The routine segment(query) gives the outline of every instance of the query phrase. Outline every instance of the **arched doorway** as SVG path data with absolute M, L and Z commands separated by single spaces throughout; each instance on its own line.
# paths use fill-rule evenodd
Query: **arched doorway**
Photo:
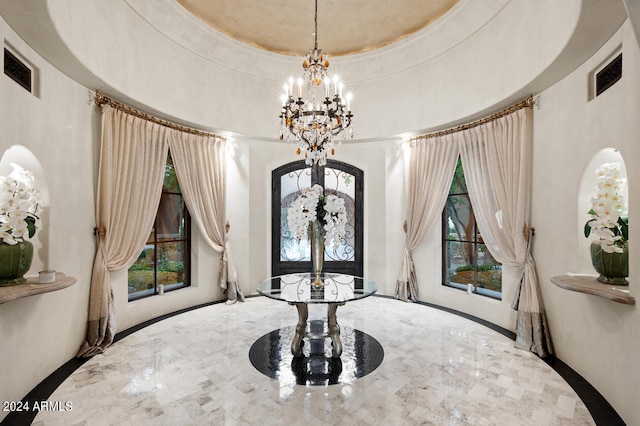
M 359 276 L 363 276 L 363 171 L 349 164 L 333 160 L 328 160 L 326 166 L 308 166 L 302 161 L 291 162 L 272 171 L 272 276 L 290 273 L 312 271 L 310 243 L 306 240 L 297 241 L 287 224 L 287 209 L 296 198 L 306 189 L 316 184 L 322 185 L 325 189 L 325 193 L 332 193 L 344 199 L 348 218 L 346 233 L 338 250 L 325 247 L 323 271 L 336 272 Z

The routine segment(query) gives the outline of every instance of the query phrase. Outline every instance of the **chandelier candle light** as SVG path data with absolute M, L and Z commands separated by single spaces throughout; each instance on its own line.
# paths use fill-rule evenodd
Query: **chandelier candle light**
M 304 78 L 300 77 L 295 82 L 292 76 L 284 86 L 284 90 L 281 96 L 282 104 L 280 140 L 286 137 L 289 142 L 297 141 L 297 154 L 305 153 L 305 163 L 309 165 L 318 164 L 322 166 L 326 165 L 328 151 L 334 154 L 334 138 L 341 134 L 341 141 L 347 137 L 342 131 L 350 127 L 352 117 L 351 110 L 351 102 L 352 96 L 349 91 L 343 99 L 344 86 L 337 75 L 330 78 L 327 73 L 329 63 L 328 56 L 318 47 L 317 36 L 317 0 L 315 0 L 315 19 L 314 48 L 307 53 L 303 60 Z M 350 136 L 353 137 L 352 129 L 349 129 Z

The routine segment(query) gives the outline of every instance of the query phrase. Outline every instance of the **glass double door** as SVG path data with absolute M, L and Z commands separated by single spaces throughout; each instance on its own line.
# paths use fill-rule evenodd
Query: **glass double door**
M 308 239 L 297 240 L 287 223 L 287 211 L 295 199 L 314 184 L 319 184 L 325 188 L 325 195 L 334 194 L 344 200 L 347 213 L 346 232 L 340 242 L 340 246 L 335 250 L 331 247 L 325 247 L 323 267 L 323 271 L 349 274 L 357 276 L 363 276 L 363 202 L 363 171 L 346 163 L 328 159 L 326 166 L 308 166 L 302 161 L 292 162 L 272 171 L 272 276 L 298 272 L 307 272 L 312 270 L 311 253 L 311 246 Z

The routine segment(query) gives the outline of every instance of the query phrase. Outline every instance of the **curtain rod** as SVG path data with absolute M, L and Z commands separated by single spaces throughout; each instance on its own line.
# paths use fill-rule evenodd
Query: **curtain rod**
M 529 96 L 528 98 L 504 110 L 485 118 L 453 128 L 424 135 L 414 137 L 409 139 L 408 142 L 417 141 L 425 139 L 433 138 L 458 132 L 473 128 L 500 118 L 513 113 L 521 109 L 533 107 L 534 101 L 532 96 Z
M 142 112 L 120 103 L 110 98 L 105 96 L 98 90 L 95 91 L 95 105 L 100 106 L 107 104 L 117 109 L 139 118 L 176 130 L 183 132 L 200 136 L 219 138 L 225 141 L 228 139 L 219 135 L 198 130 L 186 127 L 167 121 L 161 119 Z

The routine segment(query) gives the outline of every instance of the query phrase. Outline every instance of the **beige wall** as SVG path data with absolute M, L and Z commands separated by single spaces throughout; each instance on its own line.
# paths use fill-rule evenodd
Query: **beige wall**
M 537 229 L 534 250 L 550 324 L 558 356 L 590 381 L 616 408 L 628 424 L 640 424 L 640 415 L 635 405 L 640 369 L 633 358 L 640 352 L 638 309 L 590 296 L 559 289 L 550 283 L 550 277 L 569 271 L 580 272 L 579 253 L 586 245 L 578 236 L 578 196 L 583 170 L 600 148 L 619 147 L 627 163 L 631 189 L 640 177 L 631 164 L 640 157 L 638 135 L 640 53 L 627 23 L 601 50 L 565 79 L 541 93 L 539 109 L 534 112 L 534 165 L 532 225 Z M 33 97 L 2 74 L 0 78 L 0 152 L 18 143 L 34 152 L 43 167 L 51 197 L 45 241 L 35 265 L 44 264 L 78 278 L 78 284 L 61 291 L 0 304 L 0 359 L 2 364 L 1 400 L 18 400 L 55 369 L 74 356 L 84 337 L 90 273 L 94 247 L 92 232 L 100 116 L 89 100 L 86 80 L 74 82 L 40 57 L 0 18 L 0 35 L 40 69 L 40 97 Z M 470 90 L 476 76 L 466 67 L 452 74 L 445 57 L 422 63 L 403 74 L 387 69 L 386 74 L 355 84 L 359 98 L 372 100 L 361 108 L 359 127 L 368 140 L 337 146 L 336 158 L 365 170 L 365 275 L 377 281 L 381 294 L 393 295 L 403 247 L 404 193 L 404 163 L 398 137 L 375 138 L 375 133 L 388 134 L 442 125 L 488 108 L 518 91 L 531 77 L 531 66 L 524 66 L 511 82 L 505 82 L 505 62 L 497 75 L 486 63 L 482 75 L 493 76 L 479 92 Z M 293 67 L 291 60 L 278 59 L 268 63 L 269 79 L 240 75 L 166 41 L 161 47 L 166 63 L 141 60 L 136 66 L 120 67 L 108 55 L 138 54 L 158 33 L 134 20 L 128 28 L 141 28 L 143 38 L 136 49 L 124 31 L 117 45 L 125 50 L 113 52 L 96 48 L 103 41 L 88 36 L 106 32 L 83 28 L 67 36 L 77 53 L 89 56 L 89 65 L 106 87 L 111 83 L 115 94 L 120 91 L 152 109 L 181 120 L 250 133 L 277 135 L 277 124 L 265 88 L 273 84 L 275 101 L 280 85 L 273 76 Z M 230 238 L 241 287 L 246 294 L 255 294 L 255 284 L 270 273 L 271 170 L 298 158 L 290 145 L 238 135 L 229 152 L 227 215 L 231 224 Z M 128 304 L 126 300 L 126 271 L 112 274 L 119 330 L 177 309 L 223 298 L 216 283 L 219 256 L 195 233 L 194 254 L 194 287 Z M 504 270 L 504 300 L 496 301 L 441 286 L 440 239 L 438 231 L 413 253 L 420 284 L 420 299 L 464 311 L 512 330 L 514 314 L 510 307 L 518 271 Z M 587 74 L 621 44 L 624 55 L 624 79 L 594 101 L 586 102 Z M 109 3 L 64 2 L 52 12 L 67 32 L 74 25 L 88 26 L 108 24 L 65 14 L 69 3 L 98 16 Z M 493 24 L 500 34 L 508 32 L 507 19 L 526 12 L 526 2 L 511 2 Z M 564 43 L 569 34 L 558 22 L 550 21 L 526 34 L 545 34 Z M 531 59 L 538 71 L 556 56 L 560 47 L 549 43 Z M 452 49 L 446 53 L 455 61 L 478 47 L 488 34 Z M 254 106 L 259 113 L 238 114 L 225 100 L 260 99 Z M 118 23 L 137 19 L 127 6 L 113 1 Z M 563 2 L 561 14 L 573 23 L 581 1 Z M 636 297 L 637 264 L 631 263 L 631 291 Z M 631 258 L 639 232 L 631 221 Z M 159 91 L 184 82 L 185 91 Z M 640 207 L 631 190 L 630 212 Z M 523 30 L 545 19 L 541 12 Z M 358 70 L 358 57 L 348 64 Z M 463 86 L 457 85 L 456 75 L 462 78 Z M 546 1 L 545 9 L 558 3 Z
M 17 300 L 0 305 L 0 401 L 18 401 L 45 377 L 73 357 L 77 351 L 85 333 L 87 315 L 88 285 L 93 257 L 94 197 L 94 184 L 96 175 L 97 143 L 95 132 L 98 118 L 93 107 L 89 103 L 86 89 L 66 77 L 38 56 L 0 18 L 0 38 L 23 54 L 38 70 L 40 81 L 39 96 L 33 96 L 2 73 L 0 79 L 0 156 L 13 145 L 22 145 L 34 154 L 42 166 L 44 181 L 49 193 L 50 205 L 43 214 L 47 219 L 38 234 L 34 263 L 30 275 L 46 266 L 76 278 L 78 282 L 67 289 Z M 8 413 L 0 411 L 0 420 Z
M 550 282 L 550 277 L 568 272 L 595 273 L 583 260 L 590 244 L 581 234 L 588 205 L 579 202 L 581 181 L 584 173 L 592 178 L 594 170 L 585 170 L 595 155 L 604 148 L 616 148 L 621 152 L 626 164 L 629 188 L 630 236 L 630 293 L 640 302 L 638 278 L 640 259 L 637 242 L 640 238 L 640 228 L 634 226 L 634 213 L 640 210 L 640 200 L 637 196 L 640 179 L 640 169 L 635 165 L 640 159 L 640 77 L 640 52 L 630 24 L 626 23 L 595 55 L 568 77 L 541 93 L 539 108 L 534 109 L 534 158 L 532 223 L 536 230 L 534 249 L 550 326 L 558 357 L 571 366 L 601 392 L 629 425 L 640 424 L 640 411 L 637 404 L 640 379 L 640 368 L 636 360 L 640 352 L 640 312 L 637 306 L 624 305 L 593 296 L 560 289 Z M 589 74 L 613 53 L 621 45 L 623 54 L 623 78 L 597 98 L 589 101 L 588 92 Z
M 34 241 L 35 253 L 33 264 L 27 275 L 33 275 L 44 268 L 51 268 L 77 278 L 77 284 L 63 290 L 16 300 L 0 305 L 0 401 L 18 401 L 51 373 L 75 356 L 85 336 L 91 271 L 95 249 L 93 236 L 95 200 L 95 185 L 98 167 L 100 128 L 100 112 L 91 101 L 88 89 L 70 79 L 45 61 L 14 33 L 4 20 L 0 19 L 0 38 L 36 67 L 39 81 L 38 96 L 31 95 L 2 73 L 0 79 L 0 156 L 14 145 L 23 146 L 33 153 L 42 167 L 44 180 L 49 194 L 49 206 L 43 214 L 43 225 Z M 111 274 L 117 315 L 116 324 L 119 331 L 163 314 L 199 304 L 223 299 L 222 291 L 217 285 L 219 255 L 205 244 L 196 229 L 192 248 L 195 267 L 193 271 L 193 287 L 166 295 L 127 303 L 127 272 L 120 270 Z M 233 196 L 230 201 L 230 211 L 245 209 Z M 238 169 L 232 159 L 229 171 L 231 181 Z M 0 420 L 6 416 L 7 412 L 0 412 Z
M 538 107 L 534 108 L 534 144 L 531 223 L 536 229 L 533 248 L 549 324 L 557 356 L 589 381 L 613 406 L 628 424 L 640 424 L 640 411 L 636 408 L 640 368 L 635 360 L 640 352 L 640 314 L 636 306 L 623 305 L 598 297 L 560 289 L 550 282 L 551 277 L 569 272 L 587 274 L 595 273 L 588 260 L 589 240 L 585 239 L 582 232 L 589 207 L 585 202 L 592 194 L 584 194 L 583 177 L 592 178 L 594 169 L 586 169 L 604 148 L 615 148 L 622 154 L 628 174 L 630 218 L 633 225 L 633 212 L 640 209 L 640 201 L 636 196 L 640 170 L 633 166 L 640 158 L 640 121 L 640 51 L 628 22 L 590 59 L 566 78 L 540 94 Z M 510 307 L 518 277 L 517 270 L 505 268 L 503 279 L 503 301 L 465 294 L 461 291 L 441 286 L 440 231 L 439 226 L 433 235 L 414 251 L 421 300 L 463 311 L 513 330 L 515 314 Z M 589 101 L 589 81 L 591 72 L 607 61 L 620 46 L 623 54 L 623 78 L 599 97 Z M 640 262 L 640 254 L 634 250 L 639 231 L 632 225 L 630 229 L 630 294 L 640 300 L 636 279 Z

